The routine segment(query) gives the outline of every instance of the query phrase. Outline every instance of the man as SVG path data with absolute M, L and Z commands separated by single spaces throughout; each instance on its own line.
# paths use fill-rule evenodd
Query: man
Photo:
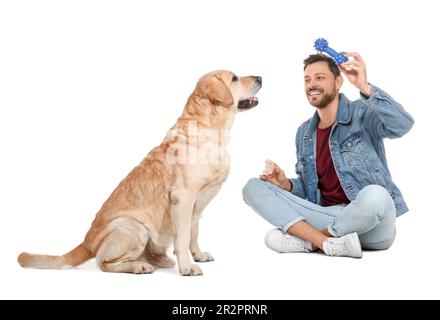
M 327 255 L 362 258 L 362 249 L 379 250 L 389 249 L 395 239 L 395 218 L 408 211 L 401 193 L 392 180 L 386 160 L 383 139 L 401 137 L 411 129 L 414 120 L 399 104 L 385 92 L 367 82 L 366 67 L 359 53 L 346 53 L 349 60 L 338 67 L 331 58 L 320 54 L 310 55 L 304 62 L 304 89 L 310 104 L 316 108 L 314 116 L 299 127 L 296 137 L 297 162 L 296 167 L 297 178 L 287 179 L 283 170 L 270 160 L 266 161 L 266 169 L 259 178 L 250 179 L 243 189 L 244 201 L 264 218 L 278 228 L 266 234 L 265 242 L 268 247 L 279 252 L 310 252 L 320 249 Z M 342 72 L 361 93 L 361 99 L 351 102 L 339 91 L 343 83 Z

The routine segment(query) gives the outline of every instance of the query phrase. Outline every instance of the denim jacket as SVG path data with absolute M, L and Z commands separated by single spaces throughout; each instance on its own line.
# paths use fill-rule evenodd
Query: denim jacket
M 367 97 L 362 94 L 360 99 L 353 102 L 347 99 L 344 94 L 340 94 L 340 99 L 336 121 L 331 130 L 329 141 L 329 146 L 335 169 L 343 190 L 350 201 L 354 200 L 361 189 L 368 185 L 375 184 L 385 187 L 394 199 L 397 217 L 408 211 L 406 204 L 401 193 L 392 180 L 385 154 L 383 138 L 397 138 L 402 136 L 410 130 L 414 123 L 412 116 L 405 111 L 402 106 L 385 92 L 372 85 L 371 97 Z M 296 135 L 296 147 L 297 157 L 296 172 L 298 177 L 290 180 L 293 185 L 292 193 L 311 202 L 320 204 L 320 193 L 318 187 L 318 180 L 315 161 L 316 153 L 316 127 L 319 122 L 319 117 L 316 112 L 313 117 L 300 126 Z

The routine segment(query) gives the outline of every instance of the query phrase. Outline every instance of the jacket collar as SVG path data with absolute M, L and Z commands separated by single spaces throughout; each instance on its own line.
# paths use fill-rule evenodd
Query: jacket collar
M 336 122 L 340 124 L 347 124 L 351 121 L 351 117 L 350 102 L 344 94 L 340 93 L 339 98 L 339 102 Z M 319 116 L 317 112 L 315 112 L 315 113 L 311 119 L 308 126 L 306 130 L 305 137 L 306 138 L 312 137 L 313 133 L 315 130 L 319 122 Z

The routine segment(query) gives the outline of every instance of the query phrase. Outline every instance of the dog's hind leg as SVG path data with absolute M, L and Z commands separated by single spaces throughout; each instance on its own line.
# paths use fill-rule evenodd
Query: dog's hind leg
M 144 255 L 146 261 L 159 268 L 173 268 L 176 264 L 174 260 L 167 255 L 166 252 L 167 248 L 161 247 L 157 245 L 150 240 L 147 244 Z
M 145 249 L 150 237 L 149 231 L 144 225 L 129 217 L 121 217 L 112 221 L 102 232 L 108 232 L 97 251 L 96 258 L 98 264 L 103 271 L 109 272 L 133 273 L 138 274 L 151 273 L 157 268 L 145 261 L 142 261 L 141 257 Z

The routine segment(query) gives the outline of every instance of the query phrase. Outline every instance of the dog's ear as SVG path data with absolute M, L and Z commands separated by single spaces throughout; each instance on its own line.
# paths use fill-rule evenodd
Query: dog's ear
M 224 81 L 218 76 L 214 76 L 205 80 L 201 85 L 201 95 L 205 97 L 210 100 L 210 102 L 217 106 L 219 104 L 228 107 L 233 106 L 234 100 L 230 90 L 226 85 Z

